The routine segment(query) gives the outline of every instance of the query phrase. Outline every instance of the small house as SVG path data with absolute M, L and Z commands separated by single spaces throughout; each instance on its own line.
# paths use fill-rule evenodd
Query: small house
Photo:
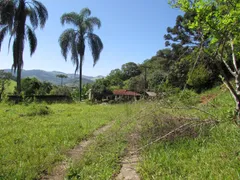
M 139 100 L 141 96 L 139 93 L 131 91 L 125 90 L 114 90 L 113 93 L 115 97 L 115 100 Z
M 154 92 L 146 91 L 145 95 L 149 98 L 151 99 L 155 99 L 157 96 L 158 95 Z

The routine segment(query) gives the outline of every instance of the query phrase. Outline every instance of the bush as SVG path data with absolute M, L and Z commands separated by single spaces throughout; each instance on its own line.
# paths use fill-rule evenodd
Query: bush
M 194 88 L 197 92 L 199 92 L 203 90 L 208 82 L 210 78 L 210 75 L 208 71 L 205 67 L 204 65 L 198 65 L 193 71 L 189 71 L 188 76 L 187 84 Z
M 69 87 L 64 86 L 62 87 L 55 87 L 51 90 L 50 95 L 63 95 L 71 97 L 71 92 Z
M 41 116 L 48 115 L 53 112 L 51 110 L 48 106 L 45 105 L 43 105 L 41 104 L 42 105 L 35 104 L 31 105 L 30 105 L 28 109 L 28 111 L 26 115 L 29 116 Z

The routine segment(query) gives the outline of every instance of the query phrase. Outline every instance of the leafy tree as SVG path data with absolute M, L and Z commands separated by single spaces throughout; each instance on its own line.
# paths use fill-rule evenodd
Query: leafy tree
M 40 87 L 38 91 L 38 94 L 41 95 L 46 95 L 50 93 L 53 88 L 53 84 L 49 82 L 44 82 L 46 81 L 42 82 Z
M 55 76 L 61 79 L 61 87 L 63 84 L 63 80 L 64 78 L 68 78 L 68 76 L 63 74 L 59 74 Z
M 92 88 L 92 92 L 93 98 L 97 100 L 101 100 L 106 96 L 112 94 L 112 92 L 109 88 L 110 82 L 106 79 L 102 78 L 102 79 L 95 80 L 97 81 L 93 84 Z
M 21 80 L 22 91 L 25 95 L 30 96 L 30 95 L 34 95 L 38 94 L 38 92 L 42 84 L 41 83 L 38 79 L 34 78 L 28 78 L 30 77 L 26 78 L 25 78 Z
M 12 39 L 13 39 L 13 63 L 12 67 L 17 73 L 17 91 L 19 95 L 21 91 L 21 72 L 23 65 L 23 55 L 25 39 L 29 41 L 30 53 L 32 56 L 36 49 L 37 45 L 37 39 L 34 31 L 40 24 L 40 28 L 44 28 L 46 21 L 48 17 L 48 12 L 45 6 L 41 2 L 34 0 L 28 0 L 30 1 L 22 0 L 2 0 L 0 3 L 0 25 L 1 23 L 0 32 L 0 49 L 4 38 L 8 33 L 10 37 L 9 43 L 9 47 Z M 26 23 L 30 22 L 31 26 Z
M 160 70 L 155 70 L 154 72 L 150 74 L 148 80 L 149 88 L 155 91 L 156 91 L 158 86 L 165 82 L 166 78 L 166 74 L 165 74 Z
M 108 76 L 105 78 L 110 81 L 110 85 L 112 86 L 116 86 L 120 88 L 123 87 L 123 74 L 121 70 L 119 69 L 116 69 L 112 70 Z
M 93 60 L 93 65 L 95 65 L 99 59 L 100 58 L 100 54 L 103 48 L 103 44 L 101 40 L 97 35 L 93 33 L 94 27 L 96 25 L 99 29 L 101 26 L 101 21 L 96 17 L 90 17 L 91 13 L 91 11 L 87 8 L 85 8 L 81 10 L 79 14 L 78 14 L 74 12 L 63 14 L 61 18 L 61 22 L 64 26 L 64 24 L 69 24 L 73 25 L 76 29 L 72 28 L 68 29 L 63 32 L 59 39 L 59 43 L 62 51 L 62 54 L 66 61 L 68 52 L 71 50 L 71 58 L 72 62 L 76 65 L 75 74 L 79 69 L 79 91 L 80 95 L 79 97 L 81 102 L 82 90 L 82 68 L 85 52 L 85 43 L 87 39 L 92 52 Z
M 240 46 L 239 21 L 240 23 L 240 9 L 239 11 L 240 3 L 238 0 L 223 0 L 213 1 L 203 0 L 199 1 L 181 0 L 177 0 L 170 2 L 176 7 L 178 7 L 185 12 L 196 12 L 196 15 L 193 21 L 188 22 L 188 27 L 195 30 L 201 28 L 203 35 L 208 36 L 210 40 L 208 48 L 200 48 L 214 61 L 215 61 L 218 66 L 219 72 L 221 72 L 223 81 L 229 90 L 231 94 L 235 101 L 236 107 L 236 113 L 239 119 L 240 113 L 240 70 L 237 61 L 240 57 L 239 51 L 238 50 Z M 230 83 L 228 78 L 224 70 L 223 65 L 225 67 L 235 80 L 234 86 Z M 231 58 L 231 61 L 228 60 Z
M 1 85 L 0 90 L 0 99 L 2 99 L 2 96 L 6 88 L 6 84 L 7 86 L 12 78 L 12 74 L 11 73 L 7 73 L 2 70 L 0 70 L 0 87 Z
M 199 64 L 198 66 L 191 71 L 191 69 L 188 73 L 188 75 L 187 84 L 194 88 L 197 92 L 200 92 L 201 90 L 206 88 L 207 86 L 208 81 L 209 83 L 209 77 L 210 75 L 207 69 L 203 64 Z
M 131 79 L 129 78 L 133 77 L 137 76 L 141 74 L 141 72 L 137 64 L 133 62 L 128 62 L 130 63 L 123 64 L 121 68 L 123 75 L 124 80 Z
M 168 83 L 173 86 L 176 87 L 183 88 L 185 85 L 187 81 L 187 75 L 189 71 L 190 67 L 190 63 L 188 59 L 184 58 L 174 64 L 170 70 L 170 72 L 168 76 Z
M 145 92 L 145 83 L 144 76 L 142 75 L 138 76 L 136 76 L 129 79 L 128 84 L 128 89 L 132 91 L 139 92 Z

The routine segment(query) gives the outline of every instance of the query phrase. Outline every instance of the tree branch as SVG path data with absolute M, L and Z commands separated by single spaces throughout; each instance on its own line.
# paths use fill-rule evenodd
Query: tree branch
M 231 43 L 232 57 L 233 63 L 235 70 L 236 74 L 239 74 L 237 65 L 236 58 L 234 51 L 234 46 L 233 41 L 231 38 L 230 45 Z

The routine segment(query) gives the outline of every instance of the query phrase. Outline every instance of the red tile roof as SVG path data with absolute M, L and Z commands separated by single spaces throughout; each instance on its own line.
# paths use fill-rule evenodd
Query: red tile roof
M 140 96 L 140 94 L 132 91 L 124 90 L 114 90 L 113 93 L 115 95 L 119 95 L 132 96 Z

